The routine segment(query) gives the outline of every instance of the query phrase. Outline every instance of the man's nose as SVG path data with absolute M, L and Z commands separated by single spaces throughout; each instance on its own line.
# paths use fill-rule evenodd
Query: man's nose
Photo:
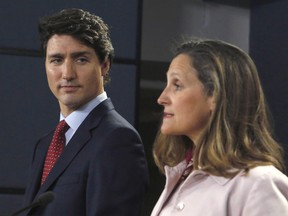
M 76 75 L 74 63 L 69 60 L 68 60 L 63 64 L 62 73 L 62 78 L 66 80 L 71 80 L 75 79 Z

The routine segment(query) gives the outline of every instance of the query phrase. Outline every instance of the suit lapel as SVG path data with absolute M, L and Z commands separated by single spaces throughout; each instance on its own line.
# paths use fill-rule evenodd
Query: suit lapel
M 48 190 L 51 185 L 61 174 L 66 168 L 81 149 L 90 138 L 90 134 L 86 132 L 87 133 L 81 133 L 81 137 L 76 137 L 76 139 L 71 139 L 71 140 L 68 145 L 64 150 L 62 154 L 47 177 L 46 181 L 43 184 L 40 188 L 38 194 L 40 194 Z
M 90 132 L 93 128 L 97 127 L 101 119 L 105 113 L 114 108 L 111 101 L 107 99 L 100 104 L 93 110 L 91 112 L 83 122 L 75 133 L 60 157 L 51 171 L 47 177 L 46 181 L 44 183 L 40 188 L 37 195 L 38 195 L 48 190 L 49 188 L 62 173 L 71 162 L 73 159 L 91 138 L 91 134 Z M 39 174 L 38 176 L 38 182 L 39 180 Z M 41 156 L 45 158 L 42 154 Z M 43 161 L 42 164 L 43 167 Z M 42 172 L 42 166 L 41 169 Z
M 28 193 L 28 199 L 27 199 L 30 204 L 35 198 L 40 186 L 40 182 L 42 175 L 43 167 L 46 154 L 47 151 L 53 135 L 53 133 L 51 133 L 44 139 L 39 143 L 36 151 L 34 155 L 35 157 L 33 160 L 33 165 L 31 169 L 31 177 L 29 185 L 32 187 L 28 188 L 27 187 Z

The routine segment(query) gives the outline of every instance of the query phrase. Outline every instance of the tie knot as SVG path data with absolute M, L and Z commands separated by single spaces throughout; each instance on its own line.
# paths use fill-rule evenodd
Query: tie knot
M 58 124 L 56 128 L 56 131 L 59 133 L 64 133 L 69 129 L 69 125 L 67 124 L 65 120 L 61 120 Z

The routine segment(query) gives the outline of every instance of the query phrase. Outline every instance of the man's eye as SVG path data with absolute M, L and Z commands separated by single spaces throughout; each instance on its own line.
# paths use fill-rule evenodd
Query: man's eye
M 51 59 L 50 62 L 51 63 L 58 64 L 62 61 L 61 60 L 60 58 L 53 58 L 55 59 Z
M 83 57 L 80 58 L 79 59 L 78 57 L 77 62 L 81 63 L 88 62 L 88 59 Z

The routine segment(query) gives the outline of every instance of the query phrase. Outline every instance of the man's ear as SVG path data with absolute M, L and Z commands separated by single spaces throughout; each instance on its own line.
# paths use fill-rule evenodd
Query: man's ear
M 106 57 L 105 61 L 101 64 L 101 75 L 104 76 L 109 72 L 110 68 L 110 62 Z

